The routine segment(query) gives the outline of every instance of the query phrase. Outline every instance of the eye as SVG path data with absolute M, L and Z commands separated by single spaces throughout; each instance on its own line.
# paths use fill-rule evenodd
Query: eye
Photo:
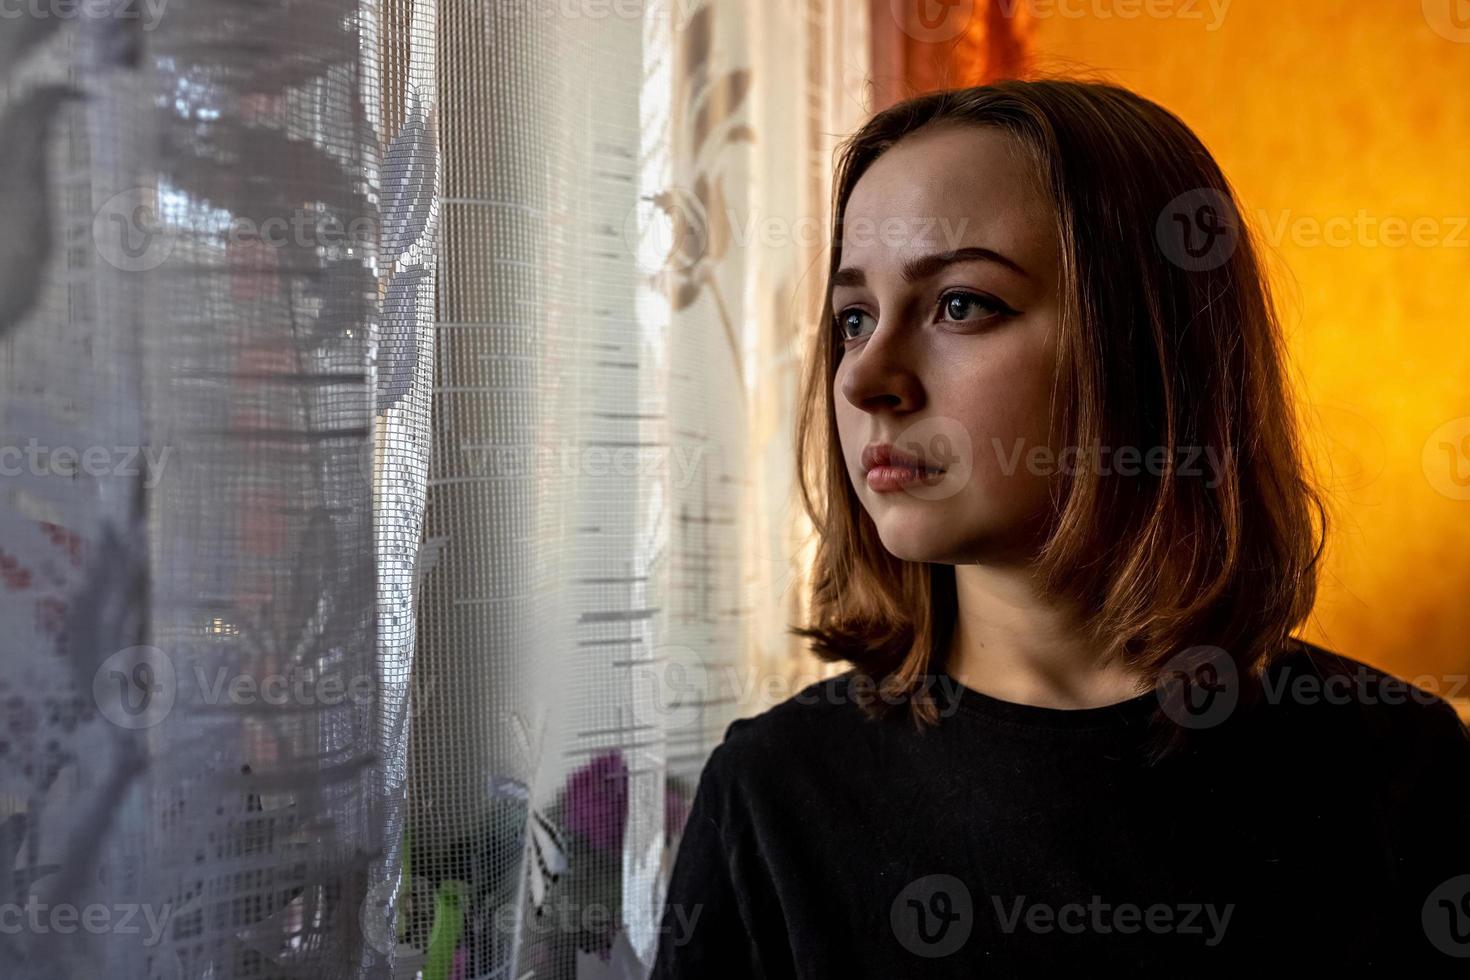
M 975 320 L 987 320 L 1006 315 L 1013 315 L 1018 312 L 992 296 L 965 290 L 957 290 L 944 294 L 939 301 L 939 312 L 941 316 L 950 315 L 954 322 L 967 322 Z
M 864 334 L 863 318 L 874 322 L 872 327 L 876 327 L 876 319 L 859 308 L 848 308 L 834 315 L 834 320 L 840 337 L 844 340 L 853 340 L 860 339 Z

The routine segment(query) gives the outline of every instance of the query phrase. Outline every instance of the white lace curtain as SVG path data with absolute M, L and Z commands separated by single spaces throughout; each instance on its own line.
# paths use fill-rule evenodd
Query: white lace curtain
M 372 910 L 377 882 L 397 877 L 403 813 L 413 582 L 427 456 L 436 164 L 433 136 L 433 7 L 406 0 L 360 5 L 349 0 L 176 0 L 165 5 L 83 6 L 0 23 L 0 211 L 7 217 L 0 274 L 0 452 L 5 452 L 0 528 L 0 631 L 6 638 L 0 730 L 0 976 L 19 977 L 226 978 L 387 976 L 392 951 Z
M 643 4 L 492 3 L 450 0 L 172 0 L 156 5 L 118 3 L 0 24 L 0 552 L 0 861 L 0 976 L 162 978 L 643 976 L 650 964 L 666 872 L 701 764 L 730 719 L 799 682 L 804 667 L 785 628 L 799 616 L 802 533 L 792 494 L 789 424 L 800 353 L 817 308 L 832 146 L 865 112 L 866 13 L 832 0 Z

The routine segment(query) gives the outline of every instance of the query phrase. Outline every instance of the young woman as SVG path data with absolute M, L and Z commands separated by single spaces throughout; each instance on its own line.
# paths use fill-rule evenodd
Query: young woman
M 820 537 L 808 635 L 818 655 L 851 668 L 728 730 L 705 768 L 672 872 L 654 977 L 686 980 L 1045 976 L 1064 966 L 1174 977 L 1303 966 L 1463 974 L 1470 956 L 1470 737 L 1448 702 L 1292 635 L 1311 609 L 1326 520 L 1294 432 L 1282 342 L 1262 268 L 1227 181 L 1201 142 L 1167 110 L 1116 86 L 1066 81 L 1013 82 L 925 95 L 879 113 L 845 144 L 837 172 L 828 301 L 799 418 L 804 496 Z

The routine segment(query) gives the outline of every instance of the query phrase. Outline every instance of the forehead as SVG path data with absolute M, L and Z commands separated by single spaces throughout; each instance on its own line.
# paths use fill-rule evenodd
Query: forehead
M 842 246 L 843 264 L 871 267 L 909 257 L 971 245 L 996 249 L 1029 268 L 1052 253 L 1056 240 L 1052 208 L 1041 192 L 1028 157 L 1013 136 L 992 127 L 966 126 L 938 126 L 908 135 L 876 159 L 855 184 L 844 211 Z

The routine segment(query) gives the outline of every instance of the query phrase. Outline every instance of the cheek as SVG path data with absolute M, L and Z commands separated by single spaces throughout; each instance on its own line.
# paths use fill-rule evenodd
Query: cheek
M 856 473 L 861 452 L 867 440 L 868 433 L 864 421 L 864 412 L 853 405 L 841 394 L 842 372 L 840 368 L 833 381 L 834 411 L 837 431 L 842 455 L 850 475 Z
M 935 411 L 951 413 L 972 424 L 974 435 L 1044 432 L 1050 419 L 1055 352 L 1049 343 L 1026 331 L 989 337 L 974 350 L 935 360 L 937 368 L 928 386 Z
M 992 350 L 986 358 L 968 363 L 965 370 L 945 370 L 942 376 L 933 378 L 929 387 L 933 414 L 953 418 L 969 435 L 973 457 L 972 482 L 991 500 L 1009 498 L 1021 503 L 1034 497 L 1046 477 L 1029 464 L 1030 454 L 1040 446 L 1050 451 L 1049 434 L 1054 357 L 1050 352 L 1022 342 Z
M 955 380 L 953 385 L 934 395 L 934 410 L 941 414 L 950 415 L 963 422 L 974 438 L 984 440 L 987 452 L 994 455 L 992 440 L 999 438 L 1009 449 L 1016 439 L 1024 440 L 1023 448 L 1030 450 L 1037 433 L 1044 433 L 1050 410 L 1050 377 L 1020 366 L 1007 367 L 995 364 Z
M 1044 496 L 1049 477 L 1044 455 L 1037 460 L 1030 455 L 1039 447 L 1049 447 L 1049 428 L 1055 355 L 1050 318 L 1042 316 L 1002 334 L 985 337 L 963 336 L 936 337 L 917 352 L 913 367 L 926 403 L 913 415 L 883 427 L 901 446 L 913 441 L 938 460 L 964 445 L 973 465 L 952 471 L 958 482 L 944 485 L 924 497 L 929 512 L 942 521 L 967 520 L 963 515 L 991 522 L 1009 523 L 1034 510 Z M 840 363 L 833 379 L 835 425 L 848 478 L 865 504 L 871 501 L 858 463 L 863 446 L 873 434 L 873 418 L 841 395 L 844 372 Z

